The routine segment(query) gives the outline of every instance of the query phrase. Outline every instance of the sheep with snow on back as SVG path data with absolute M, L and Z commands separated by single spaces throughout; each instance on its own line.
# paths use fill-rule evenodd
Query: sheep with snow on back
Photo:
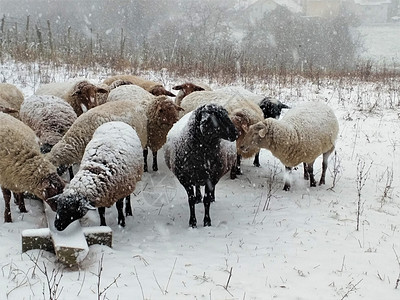
M 40 151 L 38 140 L 32 129 L 17 119 L 4 113 L 0 113 L 0 184 L 2 188 L 5 204 L 4 218 L 6 222 L 11 222 L 10 200 L 11 192 L 18 193 L 28 192 L 47 202 L 48 198 L 62 192 L 65 184 L 63 180 L 57 175 L 56 168 Z M 55 206 L 50 207 L 55 210 Z
M 21 105 L 24 100 L 24 96 L 22 92 L 15 86 L 11 84 L 5 83 L 0 83 L 0 111 L 10 114 L 14 117 L 19 118 L 19 114 L 18 114 Z
M 263 113 L 265 119 L 270 118 L 280 119 L 279 118 L 281 114 L 283 108 L 284 109 L 289 109 L 290 107 L 278 100 L 268 96 L 264 98 L 263 98 L 259 104 L 260 108 L 262 109 Z M 257 167 L 260 167 L 259 156 L 259 151 L 255 156 L 254 158 L 253 165 Z
M 21 106 L 20 113 L 20 119 L 31 128 L 34 130 L 40 141 L 41 149 L 42 153 L 48 153 L 55 144 L 62 139 L 63 136 L 71 126 L 78 116 L 70 105 L 62 99 L 58 97 L 49 95 L 32 95 L 24 100 Z
M 288 171 L 302 162 L 306 164 L 311 187 L 317 186 L 313 172 L 313 165 L 315 160 L 319 155 L 323 155 L 321 178 L 319 184 L 325 184 L 325 177 L 328 157 L 334 150 L 339 128 L 338 121 L 332 109 L 324 103 L 315 103 L 309 102 L 298 106 L 289 110 L 282 119 L 278 120 L 270 118 L 251 126 L 244 140 L 242 148 L 243 152 L 250 151 L 252 147 L 259 147 L 268 149 L 277 158 L 283 163 Z M 284 190 L 290 190 L 290 180 L 286 177 L 284 186 Z
M 141 142 L 137 134 L 133 128 L 127 124 L 122 122 L 108 122 L 98 127 L 93 135 L 92 140 L 88 143 L 84 153 L 80 167 L 77 173 L 62 193 L 49 200 L 57 202 L 57 212 L 55 220 L 55 227 L 62 232 L 72 221 L 82 218 L 90 209 L 101 208 L 109 207 L 117 202 L 118 216 L 118 224 L 125 227 L 125 219 L 122 211 L 123 203 L 123 198 L 131 194 L 135 189 L 136 184 L 141 178 L 143 171 L 143 162 Z M 101 225 L 105 225 L 104 209 L 100 211 Z
M 97 97 L 98 93 L 108 93 L 108 89 L 95 85 L 91 83 L 86 80 L 74 80 L 74 81 L 50 83 L 41 85 L 36 92 L 36 95 L 51 95 L 59 97 L 63 99 L 70 104 L 79 117 L 85 110 L 89 110 L 94 107 L 98 106 Z
M 253 149 L 245 153 L 242 152 L 240 146 L 241 146 L 247 130 L 249 126 L 263 120 L 263 113 L 260 107 L 253 101 L 245 98 L 239 94 L 234 94 L 221 91 L 202 91 L 200 92 L 193 92 L 182 99 L 181 106 L 184 110 L 181 114 L 186 113 L 195 109 L 201 105 L 213 103 L 223 106 L 228 112 L 229 116 L 235 125 L 239 133 L 239 137 L 236 141 L 237 149 L 237 165 L 231 171 L 231 178 L 235 179 L 237 174 L 241 174 L 240 163 L 240 157 L 249 158 L 255 155 L 258 151 L 258 149 Z
M 159 96 L 155 96 L 140 87 L 136 85 L 123 85 L 111 91 L 108 97 L 107 101 L 110 102 L 124 100 L 129 100 L 137 106 L 142 108 L 146 111 L 147 123 L 147 139 L 146 146 L 143 153 L 144 157 L 144 169 L 146 173 L 148 170 L 147 162 L 148 150 L 149 147 L 152 152 L 153 156 L 153 162 L 152 167 L 153 171 L 158 171 L 157 152 L 165 144 L 167 135 L 172 126 L 179 118 L 179 112 L 184 110 L 167 97 L 163 95 Z
M 135 85 L 139 86 L 155 96 L 165 95 L 167 96 L 174 97 L 176 96 L 172 93 L 166 90 L 164 86 L 162 84 L 136 76 L 132 75 L 117 75 L 104 79 L 103 83 L 110 85 L 115 81 L 117 80 L 121 80 L 128 81 Z
M 230 119 L 226 110 L 218 105 L 211 104 L 201 106 L 193 112 L 185 116 L 174 125 L 168 135 L 164 150 L 165 160 L 168 167 L 174 174 L 187 192 L 190 211 L 189 226 L 196 227 L 197 223 L 195 213 L 195 205 L 197 201 L 194 189 L 200 186 L 205 186 L 205 193 L 203 201 L 205 210 L 204 215 L 204 226 L 211 226 L 211 220 L 209 212 L 211 202 L 215 201 L 215 187 L 222 176 L 230 170 L 235 163 L 236 157 L 236 149 L 234 141 L 238 138 L 238 133 L 234 125 Z

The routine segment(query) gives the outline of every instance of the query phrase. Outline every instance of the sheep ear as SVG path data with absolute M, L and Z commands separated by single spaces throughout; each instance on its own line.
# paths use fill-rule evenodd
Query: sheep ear
M 106 89 L 99 87 L 97 87 L 96 90 L 96 92 L 101 93 L 107 93 L 110 92 Z
M 171 88 L 174 90 L 182 90 L 183 89 L 183 85 L 178 85 Z
M 258 133 L 261 138 L 264 138 L 266 136 L 267 132 L 266 128 L 264 128 L 260 130 L 259 131 Z
M 82 204 L 82 207 L 88 210 L 96 210 L 96 209 L 92 204 L 91 205 L 89 201 L 85 199 Z
M 280 102 L 280 108 L 283 109 L 290 109 L 290 107 L 289 106 L 285 104 Z
M 176 105 L 176 109 L 179 111 L 185 111 L 184 108 L 183 108 L 180 106 Z
M 241 126 L 243 131 L 246 133 L 250 130 L 249 129 L 248 124 L 242 124 Z

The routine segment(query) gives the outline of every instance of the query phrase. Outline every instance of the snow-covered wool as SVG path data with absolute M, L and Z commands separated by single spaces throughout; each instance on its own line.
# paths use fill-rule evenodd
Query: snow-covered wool
M 110 207 L 118 201 L 118 224 L 125 227 L 125 219 L 122 210 L 123 202 L 123 198 L 129 195 L 135 190 L 136 182 L 140 181 L 143 171 L 143 162 L 141 142 L 137 134 L 133 128 L 127 124 L 122 122 L 107 122 L 96 129 L 91 140 L 87 145 L 78 171 L 62 194 L 57 195 L 49 200 L 57 202 L 57 212 L 55 220 L 55 226 L 59 231 L 63 230 L 72 222 L 83 217 L 89 209 Z M 101 225 L 106 225 L 103 211 L 103 216 L 101 213 Z
M 63 99 L 70 104 L 79 117 L 85 110 L 83 109 L 88 110 L 98 105 L 97 98 L 97 93 L 108 93 L 108 89 L 95 85 L 85 80 L 74 81 L 50 83 L 41 85 L 36 92 L 37 95 L 51 95 L 59 97 Z
M 202 91 L 212 91 L 211 87 L 205 84 L 201 83 L 185 82 L 186 83 L 172 87 L 173 90 L 179 90 L 179 91 L 175 98 L 175 104 L 180 105 L 183 98 L 193 92 Z
M 98 105 L 101 105 L 107 102 L 108 95 L 110 91 L 122 85 L 132 85 L 132 83 L 128 81 L 124 80 L 116 80 L 110 85 L 108 85 L 104 83 L 97 85 L 100 87 L 107 90 L 109 92 L 107 93 L 97 93 L 97 99 Z
M 17 193 L 28 192 L 45 201 L 50 197 L 62 192 L 64 186 L 64 182 L 57 174 L 56 169 L 42 153 L 41 155 L 37 137 L 32 129 L 17 119 L 7 114 L 0 112 L 0 184 L 2 188 L 5 202 L 5 209 L 4 216 L 5 222 L 11 222 L 10 199 L 11 195 L 10 191 Z M 55 210 L 54 205 L 51 209 Z
M 115 75 L 104 80 L 103 83 L 110 85 L 115 81 L 118 80 L 122 80 L 131 82 L 133 84 L 141 87 L 150 93 L 156 96 L 164 95 L 172 97 L 176 96 L 172 93 L 166 90 L 164 86 L 160 83 L 154 82 L 137 76 L 131 75 Z
M 205 186 L 205 193 L 203 201 L 205 209 L 204 218 L 204 226 L 211 226 L 211 219 L 209 213 L 210 203 L 215 200 L 215 187 L 221 177 L 234 166 L 236 159 L 236 148 L 233 142 L 237 139 L 238 133 L 234 125 L 230 119 L 226 110 L 218 105 L 211 104 L 201 106 L 193 112 L 185 116 L 176 123 L 168 134 L 167 141 L 164 147 L 165 160 L 168 167 L 174 174 L 187 192 L 190 211 L 189 226 L 196 227 L 197 223 L 195 213 L 195 204 L 200 201 L 199 196 L 194 190 L 199 191 L 200 186 Z
M 217 104 L 223 106 L 228 111 L 229 115 L 239 132 L 239 137 L 236 142 L 237 147 L 238 161 L 240 160 L 240 157 L 249 158 L 255 155 L 259 150 L 254 148 L 250 151 L 243 154 L 240 149 L 249 126 L 263 120 L 263 113 L 260 107 L 252 100 L 245 99 L 241 94 L 235 93 L 231 93 L 220 91 L 203 91 L 201 92 L 194 92 L 190 94 L 182 99 L 181 106 L 184 110 L 183 114 L 196 109 L 198 106 L 211 103 Z M 240 165 L 234 168 L 231 173 L 231 179 L 236 178 L 236 174 L 241 174 Z
M 312 102 L 308 102 L 289 110 L 282 119 L 278 120 L 270 118 L 251 126 L 243 142 L 242 151 L 246 152 L 251 150 L 252 147 L 259 147 L 267 149 L 284 164 L 288 171 L 302 162 L 306 164 L 311 187 L 316 186 L 313 171 L 313 164 L 315 160 L 319 155 L 323 154 L 322 172 L 319 184 L 325 184 L 325 175 L 327 167 L 327 161 L 329 156 L 335 148 L 335 142 L 337 138 L 339 129 L 338 121 L 332 109 L 324 103 Z M 290 190 L 290 180 L 285 180 L 284 190 Z
M 11 114 L 13 116 L 17 118 L 20 117 L 18 113 L 21 105 L 24 100 L 24 96 L 22 92 L 15 86 L 11 84 L 5 83 L 0 83 L 0 111 Z
M 128 100 L 124 101 L 109 102 L 94 108 L 88 111 L 77 118 L 70 128 L 59 142 L 55 144 L 48 154 L 49 159 L 56 167 L 63 166 L 68 166 L 81 161 L 85 148 L 92 137 L 96 129 L 101 125 L 107 122 L 114 121 L 120 121 L 129 124 L 137 133 L 141 141 L 142 147 L 145 147 L 147 140 L 147 126 L 143 126 L 147 121 L 145 110 L 139 106 Z
M 62 99 L 58 97 L 49 95 L 32 95 L 24 100 L 20 109 L 20 120 L 32 128 L 39 139 L 42 153 L 47 153 L 63 136 L 71 126 L 78 116 L 70 105 Z
M 264 118 L 272 118 L 279 119 L 280 115 L 281 115 L 282 109 L 287 109 L 291 108 L 277 99 L 268 96 L 261 100 L 260 104 L 259 105 L 263 112 Z M 253 163 L 254 166 L 260 167 L 259 156 L 259 152 L 255 155 Z
M 157 154 L 158 150 L 165 144 L 167 135 L 172 126 L 179 118 L 179 113 L 183 109 L 167 97 L 163 95 L 159 96 L 155 96 L 140 87 L 136 85 L 123 85 L 111 91 L 107 100 L 108 102 L 123 100 L 127 100 L 131 101 L 136 105 L 142 107 L 146 112 L 146 123 L 142 124 L 147 127 L 147 139 L 146 146 L 144 149 L 144 169 L 146 173 L 148 169 L 147 161 L 148 149 L 149 147 L 152 152 L 153 156 L 153 162 L 152 167 L 153 171 L 158 171 Z

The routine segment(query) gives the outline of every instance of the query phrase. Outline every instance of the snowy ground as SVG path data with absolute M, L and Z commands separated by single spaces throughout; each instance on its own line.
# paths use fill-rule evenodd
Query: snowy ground
M 324 82 L 318 86 L 305 80 L 289 86 L 258 85 L 256 91 L 276 95 L 292 107 L 303 101 L 325 101 L 335 109 L 340 125 L 340 134 L 337 144 L 337 156 L 331 155 L 326 186 L 311 187 L 303 180 L 301 167 L 293 173 L 293 183 L 291 192 L 283 191 L 282 166 L 265 149 L 261 153 L 261 168 L 252 167 L 252 160 L 244 160 L 243 165 L 244 175 L 233 181 L 226 175 L 217 186 L 215 203 L 211 206 L 212 227 L 188 228 L 189 211 L 185 192 L 165 165 L 162 154 L 159 154 L 160 171 L 145 174 L 133 197 L 134 217 L 129 217 L 125 228 L 118 227 L 115 207 L 107 209 L 107 222 L 113 231 L 113 248 L 98 245 L 90 247 L 89 255 L 76 270 L 64 269 L 53 254 L 36 250 L 21 254 L 21 230 L 39 228 L 45 224 L 41 205 L 35 200 L 27 200 L 28 214 L 20 214 L 16 206 L 12 206 L 13 224 L 0 223 L 1 248 L 0 299 L 49 299 L 49 291 L 44 269 L 57 280 L 59 296 L 52 299 L 314 299 L 399 299 L 400 287 L 396 289 L 400 271 L 400 220 L 398 216 L 400 211 L 399 186 L 400 142 L 399 87 L 357 82 Z M 28 95 L 32 93 L 36 83 L 28 77 L 9 76 Z M 98 216 L 95 212 L 83 220 L 83 226 L 98 225 Z M 356 230 L 357 203 L 361 200 L 360 230 Z M 198 221 L 203 217 L 202 204 L 196 206 Z M 319 179 L 321 162 L 318 158 L 314 167 Z M 335 169 L 339 171 L 336 177 L 336 185 L 332 190 Z M 357 182 L 363 184 L 365 179 L 358 198 Z M 182 80 L 169 80 L 169 87 Z M 99 264 L 102 259 L 102 271 L 99 277 Z M 5 208 L 0 204 L 0 216 Z M 262 209 L 269 202 L 268 210 Z M 268 202 L 268 190 L 272 191 Z M 270 180 L 275 174 L 276 180 Z

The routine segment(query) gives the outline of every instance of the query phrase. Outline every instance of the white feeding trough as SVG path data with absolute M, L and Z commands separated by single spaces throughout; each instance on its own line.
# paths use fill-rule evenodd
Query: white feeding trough
M 55 213 L 46 205 L 45 211 L 47 219 L 48 228 L 32 229 L 24 230 L 22 233 L 22 251 L 24 252 L 34 249 L 42 249 L 48 251 L 54 252 L 59 260 L 68 266 L 73 266 L 78 264 L 84 260 L 89 251 L 89 246 L 95 244 L 105 245 L 111 247 L 112 245 L 112 231 L 110 227 L 106 226 L 82 227 L 81 226 L 78 219 L 72 223 L 63 231 L 57 231 L 54 226 Z

